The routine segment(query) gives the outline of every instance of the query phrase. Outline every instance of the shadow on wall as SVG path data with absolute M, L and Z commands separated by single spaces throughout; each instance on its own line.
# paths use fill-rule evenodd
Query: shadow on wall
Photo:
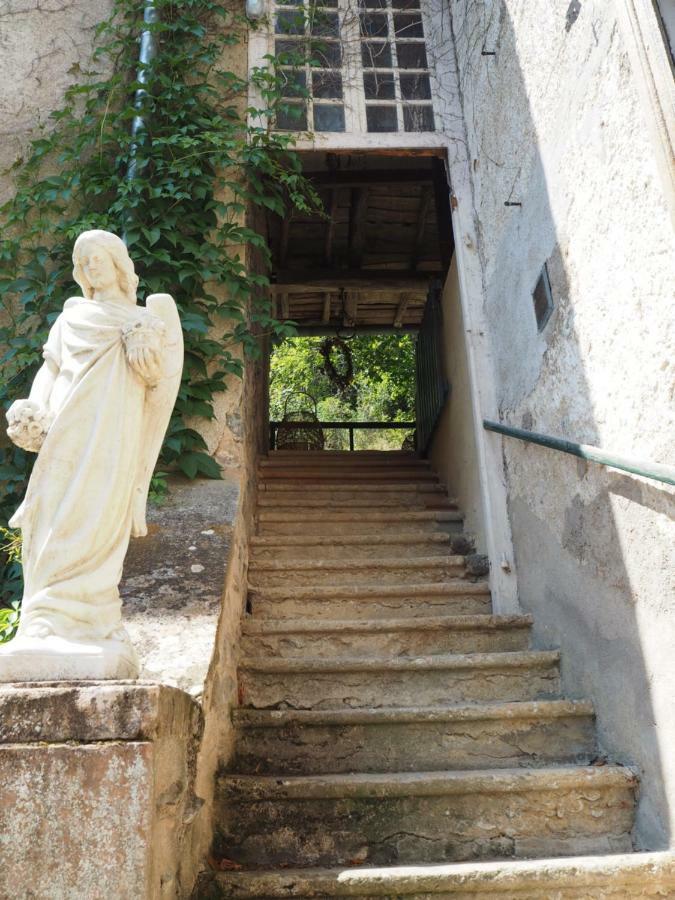
M 673 240 L 665 201 L 628 59 L 612 5 L 585 0 L 570 7 L 538 0 L 531 4 L 458 1 L 452 8 L 486 289 L 485 312 L 489 327 L 501 417 L 504 422 L 656 461 L 667 462 L 669 411 L 672 407 L 673 353 L 666 345 L 674 311 L 662 301 L 672 293 Z M 675 791 L 672 749 L 675 745 L 675 677 L 671 658 L 675 639 L 673 493 L 670 489 L 531 445 L 504 438 L 509 507 L 522 606 L 534 614 L 537 644 L 562 647 L 564 690 L 572 696 L 589 696 L 595 701 L 601 744 L 613 759 L 637 765 L 642 779 L 635 840 L 639 846 L 661 848 L 672 843 Z M 541 332 L 537 329 L 531 294 L 546 261 L 556 308 Z

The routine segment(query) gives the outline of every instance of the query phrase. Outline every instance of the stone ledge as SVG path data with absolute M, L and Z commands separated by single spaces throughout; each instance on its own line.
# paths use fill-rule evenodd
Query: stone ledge
M 46 743 L 120 741 L 154 741 L 169 733 L 193 733 L 202 724 L 199 705 L 183 691 L 157 683 L 132 681 L 112 682 L 87 682 L 45 682 L 0 685 L 0 744 Z

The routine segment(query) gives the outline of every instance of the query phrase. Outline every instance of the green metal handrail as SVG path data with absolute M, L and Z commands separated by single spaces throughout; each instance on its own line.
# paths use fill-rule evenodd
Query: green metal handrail
M 556 437 L 509 426 L 488 420 L 483 420 L 483 426 L 487 430 L 530 443 L 536 444 L 570 454 L 580 458 L 649 478 L 675 486 L 675 467 L 649 461 L 643 461 L 617 454 L 612 454 L 594 446 L 573 442 Z

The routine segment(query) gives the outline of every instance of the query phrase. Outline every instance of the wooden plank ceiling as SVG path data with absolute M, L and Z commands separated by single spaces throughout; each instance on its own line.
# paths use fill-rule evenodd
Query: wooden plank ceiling
M 400 168 L 369 167 L 307 172 L 322 199 L 324 214 L 295 214 L 290 218 L 269 217 L 270 238 L 273 249 L 273 280 L 278 318 L 296 321 L 300 328 L 380 327 L 415 328 L 420 324 L 430 282 L 446 273 L 453 248 L 448 193 L 443 164 L 439 159 L 408 159 Z

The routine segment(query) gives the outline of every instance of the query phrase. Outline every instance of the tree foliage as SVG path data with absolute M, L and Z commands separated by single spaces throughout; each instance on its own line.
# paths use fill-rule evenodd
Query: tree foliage
M 247 268 L 247 248 L 253 248 L 264 264 L 269 255 L 264 238 L 246 224 L 246 210 L 255 207 L 284 215 L 291 205 L 303 209 L 319 203 L 302 177 L 299 162 L 286 137 L 270 129 L 270 120 L 282 100 L 274 59 L 251 74 L 263 99 L 262 109 L 246 110 L 247 82 L 226 67 L 227 54 L 238 41 L 246 23 L 217 0 L 156 0 L 160 21 L 154 25 L 159 53 L 144 70 L 145 84 L 136 81 L 143 5 L 134 0 L 116 0 L 111 18 L 99 27 L 92 71 L 79 72 L 79 82 L 67 91 L 63 107 L 52 113 L 49 131 L 32 143 L 29 157 L 15 166 L 17 194 L 0 209 L 0 302 L 3 312 L 0 340 L 0 408 L 26 393 L 38 367 L 46 332 L 73 291 L 70 254 L 78 233 L 93 227 L 124 233 L 140 277 L 139 297 L 158 291 L 171 293 L 177 301 L 185 336 L 185 371 L 176 406 L 161 455 L 161 465 L 176 467 L 189 476 L 220 474 L 199 433 L 191 426 L 195 418 L 212 418 L 214 395 L 223 390 L 227 376 L 241 373 L 241 353 L 257 352 L 257 332 L 289 333 L 272 318 L 265 291 L 266 277 Z M 23 493 L 33 460 L 17 447 L 0 448 L 0 526 L 4 526 Z M 142 105 L 149 126 L 131 139 L 137 89 L 148 91 Z M 5 553 L 2 598 L 6 603 L 16 595 L 16 581 Z M 126 177 L 132 156 L 136 166 L 135 179 Z
M 320 420 L 371 421 L 413 421 L 415 417 L 415 343 L 410 335 L 384 334 L 355 336 L 349 343 L 353 361 L 354 375 L 351 385 L 340 393 L 328 377 L 320 349 L 323 339 L 314 337 L 291 337 L 279 344 L 272 354 L 270 372 L 270 417 L 275 420 L 282 420 L 287 405 L 289 410 L 308 407 L 307 399 L 295 394 L 306 390 L 317 402 L 317 410 Z M 357 436 L 357 446 L 362 449 L 399 447 L 406 432 L 391 430 L 386 432 L 369 432 Z M 348 445 L 345 432 L 326 431 L 327 446 L 340 449 Z

